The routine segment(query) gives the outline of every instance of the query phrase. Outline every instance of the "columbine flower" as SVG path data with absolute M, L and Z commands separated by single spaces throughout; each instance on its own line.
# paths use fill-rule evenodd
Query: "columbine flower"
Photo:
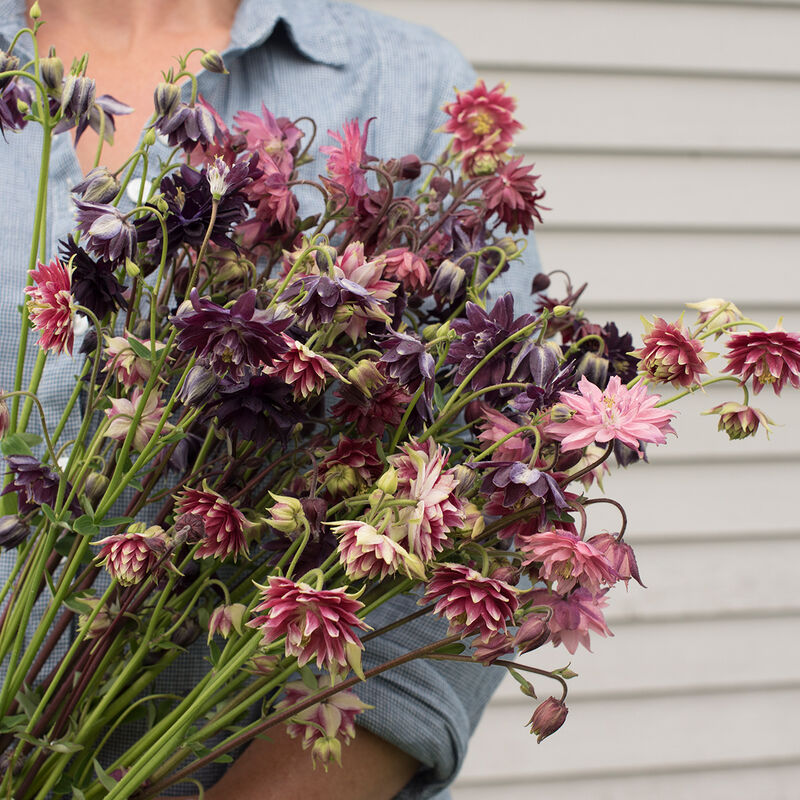
M 353 631 L 354 627 L 366 631 L 368 625 L 355 615 L 364 605 L 347 595 L 343 588 L 327 590 L 315 589 L 303 582 L 297 583 L 284 577 L 269 577 L 267 586 L 260 587 L 263 601 L 253 610 L 267 613 L 248 622 L 247 626 L 261 629 L 265 645 L 285 636 L 285 655 L 297 657 L 299 667 L 315 659 L 318 667 L 328 670 L 337 667 L 345 667 L 359 657 L 363 646 Z
M 116 534 L 92 543 L 103 546 L 96 559 L 98 563 L 106 567 L 112 578 L 118 580 L 123 586 L 139 583 L 146 579 L 153 571 L 166 549 L 165 531 L 157 525 L 146 528 L 144 523 L 132 523 L 125 534 Z
M 137 242 L 136 229 L 132 221 L 115 206 L 97 203 L 90 203 L 75 199 L 77 226 L 86 240 L 87 250 L 91 253 L 108 261 L 115 262 L 133 257 Z
M 557 592 L 564 594 L 579 584 L 594 596 L 598 594 L 604 584 L 611 585 L 616 581 L 618 576 L 606 557 L 591 544 L 567 531 L 556 529 L 532 535 L 525 540 L 522 549 L 530 557 L 522 564 L 527 567 L 541 562 L 539 569 L 533 571 L 537 578 L 554 584 Z
M 341 742 L 347 745 L 356 735 L 355 720 L 356 716 L 372 706 L 364 703 L 351 691 L 342 690 L 331 695 L 321 702 L 313 704 L 299 712 L 288 721 L 285 731 L 293 738 L 302 737 L 303 750 L 312 747 L 312 759 L 314 764 L 321 762 L 327 770 L 327 764 L 333 761 L 340 764 Z M 331 675 L 326 675 L 319 680 L 312 678 L 315 685 L 309 686 L 301 681 L 293 681 L 286 684 L 284 698 L 275 705 L 275 711 L 281 711 L 302 702 L 314 694 L 333 685 Z
M 80 195 L 82 200 L 87 202 L 104 204 L 109 203 L 115 198 L 120 188 L 119 180 L 105 166 L 98 166 L 89 171 L 81 182 L 72 187 L 72 192 Z
M 526 593 L 523 599 L 530 602 L 533 606 L 542 605 L 550 606 L 553 613 L 548 623 L 552 636 L 553 646 L 563 644 L 570 653 L 574 654 L 580 644 L 590 651 L 590 630 L 605 637 L 613 635 L 606 624 L 602 611 L 607 604 L 603 593 L 594 596 L 585 589 L 579 587 L 565 597 L 553 594 L 546 590 L 536 590 Z
M 757 394 L 767 385 L 771 385 L 778 396 L 788 380 L 794 388 L 800 388 L 800 334 L 781 330 L 765 331 L 756 330 L 731 335 L 727 343 L 728 351 L 725 355 L 729 363 L 722 371 L 731 373 L 739 377 L 743 383 L 752 378 L 753 391 Z
M 338 142 L 338 146 L 321 146 L 319 151 L 328 156 L 326 167 L 329 178 L 323 179 L 336 195 L 343 193 L 348 205 L 357 209 L 361 198 L 368 194 L 369 190 L 366 179 L 366 172 L 363 165 L 375 159 L 366 154 L 366 144 L 369 126 L 373 119 L 368 120 L 362 133 L 357 119 L 345 123 L 342 135 L 329 129 L 328 134 Z
M 17 492 L 19 512 L 23 515 L 35 510 L 44 504 L 55 507 L 58 493 L 59 479 L 52 469 L 42 464 L 39 460 L 32 456 L 22 455 L 10 455 L 5 458 L 6 463 L 13 478 L 0 493 L 2 495 Z M 80 506 L 74 498 L 69 509 L 74 513 L 80 513 Z M 67 484 L 66 492 L 68 495 L 72 488 Z
M 450 634 L 461 633 L 463 638 L 476 633 L 483 642 L 487 642 L 499 632 L 506 633 L 508 623 L 513 624 L 513 615 L 519 604 L 516 590 L 504 582 L 483 576 L 475 570 L 459 564 L 443 563 L 437 567 L 425 590 L 421 603 L 429 603 L 438 598 L 434 611 L 448 620 Z
M 371 439 L 363 440 L 351 439 L 343 435 L 339 439 L 335 449 L 326 455 L 319 466 L 320 476 L 327 490 L 333 495 L 355 493 L 359 489 L 370 484 L 379 476 L 383 468 L 383 463 L 377 454 L 375 441 Z
M 417 254 L 412 252 L 405 247 L 391 249 L 385 252 L 386 265 L 384 273 L 387 277 L 397 277 L 408 292 L 418 291 L 424 289 L 430 281 L 430 271 L 426 262 Z
M 195 352 L 201 364 L 207 366 L 220 377 L 228 375 L 234 382 L 241 382 L 250 371 L 256 371 L 263 365 L 271 366 L 280 354 L 289 349 L 281 333 L 293 322 L 289 316 L 282 317 L 270 310 L 259 310 L 255 308 L 256 293 L 253 289 L 242 294 L 231 308 L 223 308 L 207 298 L 200 298 L 195 288 L 190 293 L 191 307 L 184 304 L 170 320 L 178 329 L 177 347 L 184 352 Z
M 104 412 L 110 423 L 104 435 L 109 438 L 123 441 L 127 438 L 135 415 L 142 403 L 143 390 L 135 387 L 130 398 L 111 398 L 111 407 Z M 144 403 L 132 442 L 132 448 L 140 453 L 153 437 L 163 414 L 165 406 L 159 393 L 151 391 Z M 166 423 L 161 430 L 166 431 L 172 427 L 170 423 Z
M 61 257 L 64 263 L 69 264 L 71 271 L 72 294 L 76 302 L 90 310 L 102 321 L 107 314 L 114 311 L 127 308 L 127 302 L 123 293 L 123 288 L 115 276 L 113 263 L 105 260 L 94 260 L 69 237 L 60 241 L 61 249 Z
M 718 405 L 703 414 L 719 414 L 718 430 L 726 432 L 731 440 L 741 439 L 755 435 L 760 425 L 764 426 L 765 432 L 769 437 L 769 425 L 775 424 L 764 412 L 756 408 L 731 401 Z
M 104 371 L 111 372 L 118 381 L 128 388 L 132 388 L 138 385 L 144 386 L 150 378 L 153 366 L 151 361 L 136 355 L 129 342 L 133 339 L 150 350 L 151 342 L 148 340 L 142 340 L 130 334 L 123 336 L 115 337 L 105 336 L 106 347 L 103 352 L 109 358 L 104 367 Z M 166 347 L 164 343 L 156 342 L 155 346 L 156 352 Z
M 158 118 L 155 123 L 155 128 L 158 133 L 167 137 L 169 146 L 174 147 L 179 146 L 188 152 L 194 149 L 198 145 L 205 146 L 213 144 L 217 133 L 217 125 L 213 115 L 203 104 L 190 105 L 182 102 L 171 102 L 165 105 L 169 113 Z M 158 107 L 158 94 L 155 101 Z
M 520 427 L 519 423 L 515 422 L 485 403 L 481 403 L 478 425 L 481 431 L 476 438 L 487 446 L 503 441 L 493 452 L 493 459 L 500 461 L 521 461 L 526 460 L 532 455 L 532 448 L 530 442 L 525 438 L 526 432 L 505 438 Z
M 36 269 L 30 271 L 34 284 L 25 288 L 28 299 L 27 303 L 33 328 L 40 332 L 39 343 L 44 350 L 51 350 L 57 353 L 68 352 L 71 356 L 74 342 L 75 306 L 71 293 L 70 272 L 60 260 L 54 257 L 48 265 L 39 262 Z
M 655 317 L 655 323 L 645 321 L 646 333 L 643 339 L 643 347 L 631 353 L 640 359 L 639 370 L 652 378 L 656 382 L 665 383 L 669 382 L 674 386 L 688 387 L 693 384 L 700 384 L 702 380 L 701 376 L 709 372 L 704 362 L 703 344 L 700 340 L 689 338 L 683 325 L 668 323 L 660 317 Z
M 275 367 L 267 368 L 266 373 L 278 377 L 291 387 L 295 400 L 300 400 L 324 390 L 329 376 L 341 380 L 342 376 L 329 360 L 313 351 L 301 342 L 285 337 L 288 344 L 288 350 L 280 355 Z
M 194 554 L 195 559 L 214 557 L 225 559 L 230 554 L 236 560 L 240 554 L 247 555 L 247 531 L 252 525 L 240 511 L 219 494 L 205 487 L 203 490 L 187 489 L 177 496 L 176 515 L 190 514 L 198 517 L 203 521 L 204 531 L 201 544 Z
M 33 102 L 33 92 L 24 84 L 18 80 L 14 79 L 0 90 L 0 133 L 4 138 L 7 130 L 15 131 L 22 130 L 27 124 L 24 113 L 21 109 L 21 105 L 30 107 Z
M 275 504 L 267 510 L 268 514 L 267 522 L 273 528 L 287 535 L 295 534 L 304 528 L 308 523 L 302 504 L 298 498 L 288 496 L 276 495 L 270 492 L 271 497 L 275 500 Z
M 704 300 L 686 304 L 687 308 L 698 310 L 697 325 L 705 325 L 711 321 L 711 328 L 716 331 L 713 338 L 717 339 L 725 333 L 724 327 L 735 321 L 743 319 L 743 315 L 736 305 L 721 298 L 708 298 Z
M 238 634 L 242 634 L 242 622 L 246 607 L 240 603 L 234 603 L 230 605 L 222 605 L 214 609 L 210 616 L 208 626 L 209 630 L 207 642 L 210 643 L 214 636 L 218 634 L 227 640 L 232 629 Z
M 294 165 L 294 158 L 299 148 L 300 141 L 303 135 L 302 131 L 286 117 L 275 118 L 263 103 L 261 118 L 252 112 L 240 111 L 234 116 L 235 130 L 245 137 L 247 150 L 262 157 L 266 155 L 272 160 L 284 175 L 289 176 Z
M 530 466 L 526 463 L 517 461 L 512 463 L 490 462 L 495 468 L 486 474 L 481 485 L 481 493 L 488 496 L 498 489 L 502 491 L 502 505 L 506 508 L 511 508 L 522 500 L 533 498 L 552 504 L 559 510 L 566 508 L 567 504 L 564 494 L 555 478 L 549 473 Z M 486 462 L 474 465 L 479 466 Z
M 545 191 L 538 188 L 536 182 L 540 176 L 530 174 L 534 165 L 522 166 L 523 157 L 519 156 L 498 167 L 495 173 L 481 188 L 489 216 L 496 214 L 499 221 L 503 223 L 509 231 L 516 232 L 519 227 L 526 236 L 534 226 L 534 218 L 541 223 L 540 209 L 545 208 L 538 203 L 545 197 Z
M 654 407 L 660 399 L 660 395 L 648 395 L 646 387 L 641 383 L 628 390 L 616 375 L 610 379 L 607 388 L 603 391 L 583 377 L 578 384 L 579 395 L 561 392 L 561 401 L 573 415 L 567 422 L 550 423 L 544 430 L 549 436 L 560 440 L 562 451 L 579 449 L 595 441 L 600 444 L 615 440 L 638 450 L 641 442 L 662 444 L 666 441 L 665 433 L 675 433 L 669 422 L 675 415 L 671 412 Z
M 5 515 L 0 517 L 0 547 L 6 550 L 13 549 L 26 540 L 30 532 L 30 527 L 16 514 Z
M 65 116 L 71 119 L 78 119 L 88 114 L 95 100 L 96 87 L 93 79 L 79 75 L 68 75 L 64 81 L 61 94 L 61 108 Z
M 435 375 L 435 359 L 427 350 L 425 344 L 417 336 L 390 330 L 389 334 L 378 344 L 385 351 L 378 362 L 384 364 L 387 375 L 395 380 L 411 394 L 415 393 L 420 386 L 424 386 L 420 401 L 427 415 L 431 415 Z
M 595 548 L 604 555 L 617 575 L 618 579 L 624 581 L 627 587 L 628 582 L 632 578 L 644 587 L 638 571 L 638 567 L 633 548 L 624 541 L 608 533 L 601 533 L 590 538 L 587 543 Z
M 568 709 L 563 701 L 550 697 L 537 707 L 528 723 L 532 734 L 537 734 L 537 744 L 558 730 L 564 723 L 568 713 Z
M 349 578 L 353 580 L 364 578 L 372 579 L 379 575 L 381 580 L 389 575 L 399 571 L 418 578 L 424 578 L 424 570 L 420 559 L 407 551 L 389 536 L 376 530 L 373 526 L 361 521 L 341 521 L 333 524 L 332 531 L 340 538 L 338 548 L 340 562 Z
M 505 95 L 505 85 L 501 83 L 488 91 L 483 80 L 479 80 L 473 89 L 466 92 L 456 91 L 456 100 L 444 106 L 444 111 L 450 117 L 444 125 L 443 130 L 454 135 L 452 148 L 454 153 L 462 153 L 466 156 L 479 152 L 493 156 L 503 153 L 511 146 L 514 134 L 523 127 L 512 115 L 516 107 L 515 99 Z

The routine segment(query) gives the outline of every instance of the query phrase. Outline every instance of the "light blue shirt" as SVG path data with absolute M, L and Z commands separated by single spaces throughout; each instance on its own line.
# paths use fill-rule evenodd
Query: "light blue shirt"
M 319 126 L 314 148 L 330 142 L 327 129 L 339 130 L 347 119 L 377 117 L 371 128 L 367 151 L 379 157 L 397 157 L 414 152 L 423 160 L 433 160 L 443 148 L 446 139 L 431 132 L 443 122 L 442 105 L 453 97 L 453 88 L 468 89 L 474 84 L 474 72 L 455 48 L 432 31 L 345 4 L 316 0 L 242 0 L 233 24 L 230 47 L 222 54 L 231 75 L 199 74 L 199 89 L 228 124 L 239 109 L 259 113 L 262 102 L 277 116 L 311 116 Z M 376 707 L 359 717 L 359 724 L 413 755 L 424 766 L 399 798 L 449 798 L 446 787 L 460 768 L 470 736 L 486 702 L 502 676 L 501 669 L 436 661 L 416 661 L 374 679 L 359 689 L 361 697 Z M 12 388 L 19 326 L 17 309 L 23 296 L 35 199 L 41 136 L 33 125 L 21 134 L 8 134 L 8 144 L 0 143 L 0 178 L 5 200 L 0 222 L 3 278 L 0 282 L 0 387 Z M 73 210 L 68 191 L 83 177 L 68 133 L 54 139 L 49 189 L 48 238 L 50 255 L 58 253 L 58 243 L 73 227 Z M 446 634 L 446 625 L 429 615 L 370 642 L 363 664 L 368 668 Z M 80 365 L 80 356 L 49 358 L 40 392 L 50 426 L 55 425 Z M 519 300 L 530 296 L 530 277 L 539 266 L 532 242 L 527 254 L 528 267 L 514 266 L 496 285 L 500 291 L 512 290 Z M 7 47 L 10 37 L 26 23 L 23 0 L 0 0 L 0 46 Z M 208 664 L 199 657 L 161 677 L 159 690 L 179 691 L 200 677 Z M 369 621 L 375 629 L 416 608 L 414 597 L 401 597 L 374 612 Z M 14 552 L 0 556 L 0 579 L 13 563 Z M 325 168 L 320 159 L 305 169 L 310 177 Z M 77 420 L 72 420 L 61 441 L 71 439 L 77 431 Z M 33 365 L 37 347 L 32 335 L 27 364 Z M 212 782 L 224 767 L 217 765 L 203 777 Z M 314 198 L 302 196 L 305 212 L 313 211 Z M 165 68 L 173 54 L 164 53 Z

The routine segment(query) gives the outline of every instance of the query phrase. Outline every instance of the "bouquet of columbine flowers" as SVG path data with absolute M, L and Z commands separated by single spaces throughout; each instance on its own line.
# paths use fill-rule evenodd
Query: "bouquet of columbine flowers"
M 362 681 L 415 658 L 447 659 L 505 666 L 532 698 L 531 674 L 550 676 L 562 691 L 538 705 L 528 725 L 540 741 L 564 724 L 569 668 L 547 671 L 512 660 L 549 642 L 573 652 L 593 634 L 609 634 L 602 614 L 610 586 L 640 579 L 619 503 L 590 493 L 614 456 L 622 466 L 641 460 L 646 444 L 664 444 L 674 415 L 666 405 L 716 380 L 738 383 L 745 398 L 715 407 L 720 429 L 735 439 L 753 435 L 770 421 L 748 402 L 748 389 L 800 387 L 800 334 L 765 329 L 724 300 L 703 301 L 694 327 L 658 319 L 647 325 L 640 349 L 613 324 L 594 325 L 575 307 L 583 288 L 548 297 L 549 277 L 533 276 L 531 311 L 515 311 L 511 294 L 489 299 L 492 283 L 505 269 L 520 269 L 521 239 L 541 217 L 543 193 L 531 168 L 507 153 L 519 124 L 503 87 L 478 84 L 445 107 L 450 144 L 435 164 L 411 156 L 381 161 L 367 154 L 367 125 L 351 122 L 321 151 L 328 160 L 318 181 L 300 176 L 311 144 L 299 121 L 240 112 L 230 128 L 196 92 L 182 103 L 178 83 L 188 74 L 185 61 L 155 89 L 155 112 L 142 146 L 117 175 L 97 165 L 74 190 L 77 228 L 57 255 L 39 252 L 47 193 L 40 194 L 22 322 L 17 385 L 3 395 L 0 420 L 6 468 L 0 536 L 10 568 L 2 591 L 0 729 L 3 797 L 149 798 L 274 726 L 286 725 L 320 765 L 338 761 L 364 705 L 352 690 Z M 96 92 L 80 63 L 67 76 L 54 54 L 22 69 L 11 51 L 0 63 L 0 126 L 5 134 L 35 121 L 49 138 L 71 128 L 109 134 L 125 106 Z M 447 634 L 366 671 L 360 663 L 365 642 L 429 612 L 446 619 Z M 49 431 L 37 392 L 45 360 L 75 349 L 78 335 L 84 359 L 55 429 Z M 153 693 L 152 684 L 205 633 L 209 670 L 183 697 Z M 152 156 L 157 133 L 172 147 L 150 191 L 125 211 L 123 197 L 138 161 Z M 417 592 L 420 610 L 372 631 L 365 617 L 398 594 Z M 134 745 L 110 764 L 102 751 L 109 736 L 139 716 L 149 723 Z M 620 509 L 619 531 L 590 533 L 586 508 L 606 502 Z M 727 374 L 711 376 L 705 342 L 724 339 Z M 309 186 L 323 199 L 318 214 L 301 217 L 296 191 Z M 41 348 L 23 389 L 25 343 L 31 328 Z M 65 423 L 77 414 L 79 434 L 65 442 Z M 649 388 L 673 385 L 679 393 L 664 400 Z M 225 69 L 212 51 L 203 57 L 206 69 Z M 45 598 L 40 618 L 31 613 L 38 596 Z

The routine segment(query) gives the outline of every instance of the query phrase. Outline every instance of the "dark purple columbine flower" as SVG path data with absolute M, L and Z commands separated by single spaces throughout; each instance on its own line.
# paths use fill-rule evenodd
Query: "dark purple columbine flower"
M 69 74 L 64 80 L 61 95 L 61 109 L 65 117 L 73 121 L 87 115 L 95 101 L 96 89 L 95 80 L 82 75 Z
M 18 57 L 3 50 L 0 50 L 0 73 L 12 71 L 18 69 L 20 62 Z M 6 88 L 9 84 L 15 80 L 15 76 L 8 76 L 6 77 L 0 78 L 0 91 Z
M 502 504 L 509 509 L 525 497 L 532 496 L 546 503 L 552 503 L 559 511 L 568 507 L 564 494 L 557 481 L 548 473 L 529 466 L 523 462 L 479 462 L 473 466 L 484 466 L 491 463 L 494 468 L 484 476 L 480 492 L 488 497 L 498 489 L 503 490 Z
M 6 130 L 18 131 L 24 128 L 27 122 L 19 107 L 20 101 L 30 106 L 33 101 L 33 95 L 31 90 L 17 79 L 13 79 L 3 88 L 0 97 L 0 133 L 5 137 Z
M 54 133 L 58 134 L 75 127 L 75 144 L 79 141 L 86 129 L 90 127 L 99 135 L 102 130 L 105 141 L 113 143 L 115 128 L 114 115 L 125 115 L 133 112 L 133 108 L 109 95 L 96 97 L 86 113 L 78 116 L 66 116 L 54 127 Z
M 218 127 L 213 115 L 205 106 L 199 103 L 192 105 L 181 102 L 176 104 L 169 114 L 156 120 L 155 127 L 156 131 L 167 138 L 170 147 L 181 146 L 184 150 L 191 151 L 198 145 L 205 147 L 214 143 L 218 131 Z
M 170 212 L 166 218 L 166 224 L 168 239 L 167 252 L 170 257 L 185 243 L 198 251 L 206 235 L 212 216 L 213 200 L 206 169 L 199 172 L 184 164 L 179 174 L 165 177 L 159 186 Z M 239 162 L 228 171 L 226 192 L 218 201 L 217 211 L 209 241 L 221 247 L 238 251 L 237 244 L 228 236 L 232 227 L 245 219 L 246 213 L 246 198 L 240 190 L 261 173 L 257 168 L 258 157 L 254 156 L 248 161 Z M 137 221 L 136 226 L 139 240 L 148 242 L 148 252 L 161 253 L 163 234 L 160 222 L 154 216 L 150 215 Z
M 77 225 L 86 241 L 88 252 L 108 261 L 117 262 L 126 258 L 132 258 L 136 247 L 137 239 L 135 225 L 118 209 L 111 205 L 85 202 L 75 199 Z
M 462 337 L 451 344 L 447 357 L 447 363 L 456 364 L 455 383 L 460 385 L 467 376 L 490 352 L 516 332 L 536 320 L 528 313 L 514 319 L 513 296 L 509 292 L 497 300 L 491 311 L 487 313 L 477 304 L 468 301 L 466 308 L 467 319 L 457 319 L 451 323 L 451 328 Z M 471 389 L 478 390 L 503 381 L 507 375 L 512 357 L 519 348 L 518 343 L 506 347 L 489 359 L 472 378 L 470 383 Z
M 195 287 L 190 294 L 191 308 L 184 307 L 170 320 L 179 330 L 177 345 L 183 352 L 195 352 L 201 365 L 206 366 L 221 377 L 228 376 L 233 382 L 240 382 L 263 365 L 272 365 L 280 354 L 287 351 L 288 347 L 281 334 L 293 321 L 290 315 L 282 316 L 274 311 L 255 309 L 256 291 L 250 290 L 241 295 L 231 308 L 223 308 L 207 298 L 200 298 Z
M 110 262 L 102 259 L 95 261 L 69 237 L 60 242 L 61 247 L 60 256 L 63 263 L 70 263 L 72 270 L 71 279 L 72 293 L 77 303 L 89 309 L 101 320 L 109 313 L 121 308 L 126 310 L 127 304 L 123 292 L 123 288 L 114 274 L 114 265 Z
M 9 471 L 14 477 L 0 493 L 2 495 L 16 492 L 18 496 L 19 511 L 23 514 L 36 510 L 44 503 L 52 507 L 56 504 L 59 482 L 59 478 L 51 469 L 32 456 L 22 455 L 7 456 L 6 461 Z M 74 514 L 78 514 L 82 510 L 74 498 L 69 508 Z M 67 493 L 72 489 L 67 485 Z
M 558 401 L 560 392 L 565 390 L 572 385 L 574 376 L 574 364 L 559 365 L 560 349 L 551 343 L 539 345 L 528 339 L 515 358 L 509 373 L 513 379 L 529 382 L 525 390 L 513 399 L 509 404 L 517 411 L 527 413 L 545 410 Z
M 383 304 L 375 299 L 365 287 L 340 275 L 334 277 L 324 275 L 307 275 L 295 280 L 282 294 L 278 300 L 289 302 L 298 297 L 298 301 L 292 304 L 292 311 L 296 314 L 298 324 L 306 328 L 332 322 L 338 310 L 345 311 L 360 308 L 367 312 L 379 312 Z
M 425 350 L 425 345 L 418 337 L 405 333 L 390 331 L 389 335 L 380 342 L 380 346 L 385 352 L 378 361 L 386 365 L 386 374 L 413 394 L 424 383 L 424 388 L 421 400 L 428 417 L 432 415 L 432 405 L 435 371 L 435 361 L 432 355 Z
M 72 192 L 80 195 L 83 201 L 96 203 L 110 203 L 116 196 L 120 188 L 119 180 L 104 166 L 98 166 L 86 173 L 83 180 L 72 188 Z

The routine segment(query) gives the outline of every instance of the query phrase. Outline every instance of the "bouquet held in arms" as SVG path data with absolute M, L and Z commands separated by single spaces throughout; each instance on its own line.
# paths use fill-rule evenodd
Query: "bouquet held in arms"
M 566 719 L 568 667 L 550 672 L 514 659 L 549 643 L 570 651 L 609 631 L 602 615 L 610 586 L 640 579 L 619 503 L 587 494 L 614 459 L 627 466 L 674 431 L 669 403 L 714 381 L 730 381 L 738 397 L 712 410 L 731 439 L 750 436 L 770 422 L 747 396 L 800 385 L 800 336 L 748 320 L 729 301 L 705 300 L 693 325 L 654 319 L 638 347 L 612 323 L 592 324 L 575 306 L 581 290 L 548 297 L 549 278 L 536 274 L 529 299 L 491 291 L 505 270 L 521 270 L 524 240 L 543 210 L 539 176 L 508 151 L 519 125 L 503 86 L 462 91 L 445 108 L 449 143 L 437 163 L 422 163 L 412 154 L 381 161 L 367 153 L 370 122 L 350 121 L 320 149 L 325 160 L 315 171 L 310 162 L 313 122 L 242 111 L 227 124 L 200 95 L 183 59 L 155 89 L 155 110 L 140 147 L 116 174 L 101 166 L 102 144 L 127 106 L 97 93 L 81 62 L 66 73 L 56 55 L 21 66 L 11 47 L 0 64 L 0 126 L 7 140 L 36 125 L 43 134 L 42 170 L 21 323 L 16 385 L 3 387 L 0 421 L 5 468 L 0 536 L 8 577 L 2 588 L 1 797 L 150 798 L 275 726 L 285 726 L 320 767 L 341 761 L 365 705 L 355 693 L 361 682 L 414 659 L 453 660 L 508 668 L 530 698 L 546 676 L 557 691 L 531 710 L 530 728 L 540 742 Z M 54 135 L 82 135 L 89 126 L 101 134 L 96 166 L 74 190 L 76 230 L 51 253 L 44 231 L 49 145 Z M 440 635 L 365 671 L 360 658 L 369 641 L 425 615 L 441 616 Z M 49 426 L 40 387 L 45 362 L 72 354 L 76 376 Z M 200 645 L 208 664 L 203 676 L 182 695 L 159 693 L 154 681 L 167 670 L 176 672 Z M 368 615 L 403 593 L 417 598 L 417 611 L 376 628 Z M 592 530 L 591 505 L 609 502 L 620 510 L 618 530 Z M 158 169 L 151 186 L 142 181 L 137 203 L 126 200 L 134 172 L 142 163 Z M 107 742 L 137 724 L 128 749 L 109 758 Z M 709 373 L 707 343 L 724 349 L 724 374 Z M 317 195 L 316 212 L 303 217 L 298 196 Z M 35 363 L 24 364 L 28 336 L 39 337 Z M 203 58 L 206 69 L 225 69 L 212 51 Z M 188 78 L 194 86 L 185 103 L 178 85 Z

